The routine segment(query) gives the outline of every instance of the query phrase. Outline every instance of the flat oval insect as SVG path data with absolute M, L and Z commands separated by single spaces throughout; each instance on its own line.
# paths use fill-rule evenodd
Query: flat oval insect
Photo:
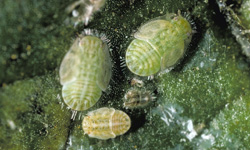
M 74 43 L 68 52 L 65 56 L 61 64 L 59 73 L 60 75 L 60 81 L 63 86 L 62 89 L 62 95 L 65 102 L 71 109 L 80 111 L 85 110 L 93 106 L 99 99 L 101 97 L 102 91 L 105 91 L 109 83 L 111 76 L 111 70 L 112 66 L 107 44 L 100 39 L 94 36 L 84 36 L 76 39 Z
M 83 120 L 82 125 L 84 132 L 84 133 L 89 135 L 89 137 L 105 140 L 107 139 L 114 138 L 119 135 L 126 133 L 129 129 L 131 125 L 131 121 L 129 116 L 125 113 L 119 110 L 115 110 L 114 108 L 110 108 L 104 107 L 90 112 L 85 116 Z
M 151 92 L 146 90 L 134 88 L 128 90 L 124 97 L 124 104 L 123 104 L 125 108 L 131 109 L 138 108 L 142 108 L 146 106 L 155 99 L 155 98 Z
M 137 75 L 142 76 L 150 76 L 155 74 L 161 71 L 165 71 L 166 69 L 170 68 L 176 64 L 183 56 L 186 49 L 191 40 L 192 34 L 192 29 L 190 23 L 184 18 L 180 15 L 172 14 L 167 14 L 167 15 L 153 19 L 148 22 L 140 27 L 138 31 L 134 35 L 135 39 L 132 41 L 127 49 L 125 59 L 126 59 L 126 63 L 130 71 Z

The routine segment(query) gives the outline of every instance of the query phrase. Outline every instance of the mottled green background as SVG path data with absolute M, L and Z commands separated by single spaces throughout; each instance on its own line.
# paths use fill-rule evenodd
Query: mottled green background
M 34 150 L 41 149 L 119 149 L 123 150 L 143 149 L 148 150 L 159 149 L 250 149 L 250 80 L 249 60 L 242 52 L 242 45 L 235 40 L 235 36 L 231 33 L 233 21 L 226 21 L 226 12 L 220 12 L 215 0 L 137 0 L 132 4 L 127 0 L 108 0 L 102 10 L 97 12 L 87 26 L 81 23 L 75 29 L 73 24 L 65 21 L 71 17 L 64 10 L 74 1 L 52 0 L 41 1 L 37 0 L 1 0 L 0 5 L 0 110 L 0 149 L 9 149 L 13 150 L 28 149 Z M 182 60 L 171 72 L 157 76 L 151 81 L 141 78 L 145 83 L 145 88 L 155 93 L 156 100 L 147 107 L 139 110 L 128 110 L 123 108 L 123 98 L 126 91 L 130 88 L 129 80 L 135 76 L 125 67 L 121 66 L 125 54 L 126 48 L 133 39 L 133 34 L 139 26 L 150 19 L 171 12 L 177 13 L 178 9 L 188 13 L 195 27 L 196 32 L 185 56 Z M 95 106 L 86 111 L 78 112 L 75 120 L 71 120 L 72 113 L 63 102 L 59 80 L 58 70 L 63 57 L 68 50 L 74 39 L 86 28 L 95 29 L 105 34 L 110 41 L 112 52 L 113 74 L 109 89 L 101 98 Z M 81 125 L 82 119 L 87 112 L 105 106 L 122 110 L 130 116 L 132 121 L 131 129 L 125 134 L 106 141 L 90 138 L 84 134 Z M 249 0 L 237 1 L 227 1 L 227 5 L 234 4 L 232 8 L 238 17 L 245 23 L 249 20 L 246 4 Z M 190 137 L 194 132 L 198 135 Z

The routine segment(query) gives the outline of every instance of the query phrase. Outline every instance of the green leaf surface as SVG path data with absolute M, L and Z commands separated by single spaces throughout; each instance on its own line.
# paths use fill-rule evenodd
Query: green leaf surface
M 245 57 L 242 53 L 242 48 L 231 33 L 230 22 L 227 23 L 215 1 L 181 0 L 123 0 L 107 0 L 104 7 L 93 14 L 87 26 L 80 22 L 74 29 L 74 24 L 69 21 L 72 16 L 64 11 L 74 1 L 39 1 L 25 0 L 19 1 L 3 0 L 0 5 L 0 81 L 1 85 L 0 92 L 0 149 L 73 149 L 115 149 L 125 150 L 141 149 L 145 150 L 160 149 L 250 149 L 250 130 L 249 126 L 250 104 L 250 86 L 249 65 Z M 123 108 L 124 94 L 131 88 L 130 81 L 135 76 L 127 68 L 122 65 L 127 47 L 134 38 L 133 35 L 140 26 L 149 20 L 170 13 L 177 13 L 179 9 L 189 19 L 195 32 L 185 55 L 179 63 L 172 70 L 167 73 L 156 75 L 152 80 L 142 77 L 136 77 L 144 81 L 143 89 L 151 90 L 156 99 L 146 107 L 131 110 Z M 82 33 L 86 29 L 94 29 L 103 34 L 110 40 L 111 56 L 113 64 L 111 84 L 94 107 L 76 114 L 75 119 L 71 119 L 72 111 L 68 109 L 61 96 L 61 86 L 59 82 L 59 66 L 64 56 L 69 49 L 77 35 Z M 90 137 L 82 131 L 82 119 L 87 112 L 106 106 L 121 110 L 127 113 L 131 119 L 131 129 L 125 134 L 109 140 L 99 140 Z

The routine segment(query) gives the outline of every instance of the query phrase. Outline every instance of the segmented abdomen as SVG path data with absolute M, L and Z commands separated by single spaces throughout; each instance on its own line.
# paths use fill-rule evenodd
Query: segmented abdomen
M 130 119 L 127 114 L 119 110 L 115 110 L 115 112 L 112 117 L 112 125 L 111 125 L 113 133 L 117 136 L 120 135 L 124 134 L 129 129 L 131 125 L 131 123 Z
M 83 123 L 82 123 L 85 134 L 87 134 L 91 137 L 105 140 L 110 138 L 114 138 L 119 135 L 121 135 L 128 131 L 131 125 L 131 121 L 128 115 L 125 113 L 119 110 L 115 110 L 114 108 L 110 108 L 105 107 L 89 112 L 84 118 Z
M 143 41 L 138 39 L 134 39 L 129 46 L 126 53 L 126 62 L 129 69 L 134 73 L 138 75 L 145 76 L 149 76 L 149 75 L 157 73 L 160 69 L 160 57 L 158 53 L 147 41 Z
M 77 80 L 63 86 L 62 91 L 62 95 L 66 104 L 71 108 L 75 110 L 85 110 L 91 107 L 98 101 L 101 96 L 102 92 L 100 88 L 96 86 L 96 83 L 92 81 L 81 80 Z

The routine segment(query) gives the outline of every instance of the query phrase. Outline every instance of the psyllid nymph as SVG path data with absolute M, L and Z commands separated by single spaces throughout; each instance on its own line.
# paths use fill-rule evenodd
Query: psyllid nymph
M 129 116 L 125 113 L 122 111 L 111 108 L 104 107 L 90 112 L 85 116 L 83 120 L 82 125 L 84 132 L 84 133 L 89 135 L 89 137 L 105 140 L 107 139 L 114 138 L 119 135 L 126 133 L 129 129 L 131 125 L 131 121 Z
M 99 38 L 94 36 L 88 36 L 82 36 L 76 39 L 70 49 L 65 56 L 61 64 L 59 73 L 60 75 L 60 81 L 63 86 L 62 89 L 62 95 L 65 102 L 72 110 L 82 111 L 87 109 L 91 107 L 98 101 L 101 96 L 102 92 L 106 90 L 108 86 L 111 76 L 111 67 L 112 69 L 111 61 L 109 53 L 108 45 Z
M 134 88 L 130 88 L 132 89 L 129 89 L 126 93 L 124 97 L 124 104 L 123 102 L 124 107 L 128 109 L 143 108 L 147 106 L 149 104 L 155 100 L 155 97 L 152 92 L 149 91 L 144 89 Z
M 126 63 L 130 71 L 137 75 L 142 76 L 150 76 L 155 74 L 161 71 L 164 71 L 174 66 L 183 56 L 187 47 L 191 40 L 192 36 L 192 29 L 190 23 L 183 17 L 179 14 L 172 14 L 172 13 L 164 16 L 158 17 L 149 21 L 145 24 L 140 27 L 138 31 L 134 35 L 135 39 L 131 42 L 126 52 Z

